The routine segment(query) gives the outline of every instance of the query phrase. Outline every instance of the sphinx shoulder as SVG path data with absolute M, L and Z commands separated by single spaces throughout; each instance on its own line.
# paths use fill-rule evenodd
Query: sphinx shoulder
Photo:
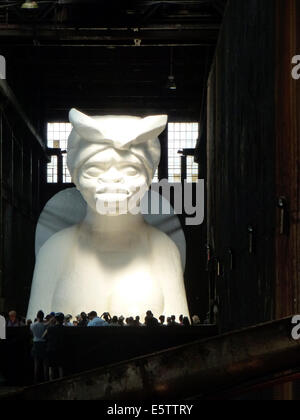
M 150 236 L 155 252 L 160 254 L 160 256 L 162 252 L 164 256 L 168 256 L 179 260 L 181 259 L 180 252 L 176 244 L 167 234 L 152 226 L 149 226 L 149 232 Z
M 67 254 L 74 243 L 77 231 L 76 225 L 71 227 L 67 228 L 60 231 L 55 234 L 45 242 L 45 243 L 41 248 L 37 257 L 38 261 L 44 260 L 51 261 L 55 262 L 62 258 L 65 258 L 66 253 Z

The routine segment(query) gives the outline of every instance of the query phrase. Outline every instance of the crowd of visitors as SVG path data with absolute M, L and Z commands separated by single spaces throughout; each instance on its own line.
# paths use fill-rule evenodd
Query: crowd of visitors
M 103 313 L 100 318 L 94 310 L 88 314 L 83 312 L 74 318 L 71 314 L 66 315 L 59 313 L 63 318 L 63 327 L 101 327 L 105 326 L 120 327 L 138 327 L 175 326 L 196 326 L 201 324 L 199 317 L 197 315 L 193 316 L 191 323 L 189 318 L 181 315 L 177 321 L 175 314 L 167 318 L 163 315 L 156 319 L 151 311 L 147 312 L 143 323 L 139 316 L 125 318 L 122 316 L 112 316 L 108 313 Z M 6 323 L 7 327 L 13 327 L 32 326 L 32 324 L 40 322 L 39 321 L 38 317 L 33 321 L 18 316 L 16 311 L 10 311 L 6 319 Z M 50 326 L 56 325 L 56 313 L 52 312 L 44 318 L 42 322 L 49 327 Z
M 136 327 L 141 328 L 154 327 L 187 327 L 200 325 L 200 320 L 198 316 L 194 316 L 191 323 L 188 317 L 180 316 L 177 323 L 176 315 L 171 316 L 167 318 L 163 315 L 156 319 L 150 309 L 146 314 L 145 318 L 142 322 L 139 316 L 125 318 L 122 316 L 112 316 L 108 313 L 103 313 L 100 317 L 94 310 L 88 314 L 83 312 L 74 318 L 71 314 L 55 313 L 53 312 L 46 316 L 42 311 L 39 311 L 34 321 L 18 317 L 16 311 L 11 311 L 6 318 L 6 324 L 8 328 L 22 327 L 29 326 L 33 337 L 33 343 L 32 354 L 34 361 L 34 375 L 36 383 L 40 381 L 41 375 L 45 381 L 63 377 L 64 373 L 63 368 L 63 361 L 59 358 L 63 353 L 63 349 L 60 349 L 59 334 L 50 334 L 51 329 L 58 329 L 68 327 L 88 328 L 91 327 Z

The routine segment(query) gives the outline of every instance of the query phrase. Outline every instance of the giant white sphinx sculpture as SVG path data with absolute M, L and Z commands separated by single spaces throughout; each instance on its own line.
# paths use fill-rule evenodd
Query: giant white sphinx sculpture
M 167 116 L 153 116 L 145 118 L 131 117 L 89 117 L 73 109 L 70 113 L 70 118 L 73 128 L 69 138 L 67 163 L 74 183 L 88 205 L 85 217 L 80 223 L 60 231 L 47 240 L 38 252 L 27 317 L 33 319 L 38 310 L 42 309 L 47 312 L 56 311 L 63 311 L 74 315 L 83 311 L 109 312 L 114 315 L 132 316 L 137 315 L 144 316 L 149 309 L 156 315 L 189 315 L 183 276 L 183 272 L 179 250 L 175 244 L 167 235 L 146 222 L 138 207 L 142 195 L 148 190 L 160 160 L 160 144 L 158 137 L 167 125 Z

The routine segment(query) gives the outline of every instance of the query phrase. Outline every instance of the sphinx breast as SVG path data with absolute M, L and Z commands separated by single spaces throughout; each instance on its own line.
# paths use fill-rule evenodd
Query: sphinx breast
M 144 317 L 147 311 L 150 310 L 157 316 L 163 314 L 164 308 L 164 298 L 159 279 L 153 273 L 148 260 L 143 265 L 140 261 L 137 267 L 132 266 L 126 270 L 119 274 L 119 276 L 114 276 L 114 280 L 110 290 L 110 294 L 107 302 L 110 314 L 122 315 L 125 317 L 140 315 L 139 316 Z
M 66 262 L 63 273 L 58 282 L 53 301 L 53 306 L 56 311 L 63 310 L 73 314 L 82 312 L 95 310 L 100 313 L 108 312 L 112 315 L 128 317 L 140 315 L 143 319 L 147 311 L 151 310 L 157 317 L 164 313 L 164 299 L 160 280 L 157 276 L 158 267 L 154 268 L 151 254 L 143 254 L 133 258 L 126 253 L 106 253 L 101 255 L 90 252 L 84 252 L 76 259 Z

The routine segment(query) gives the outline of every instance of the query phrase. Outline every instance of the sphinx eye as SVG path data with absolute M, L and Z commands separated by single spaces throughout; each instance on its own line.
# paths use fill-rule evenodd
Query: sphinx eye
M 127 176 L 135 176 L 139 173 L 138 172 L 136 168 L 132 166 L 133 167 L 127 167 L 125 168 L 125 172 Z
M 95 167 L 92 167 L 88 168 L 85 172 L 84 170 L 84 175 L 88 177 L 98 177 L 102 171 L 98 168 Z

